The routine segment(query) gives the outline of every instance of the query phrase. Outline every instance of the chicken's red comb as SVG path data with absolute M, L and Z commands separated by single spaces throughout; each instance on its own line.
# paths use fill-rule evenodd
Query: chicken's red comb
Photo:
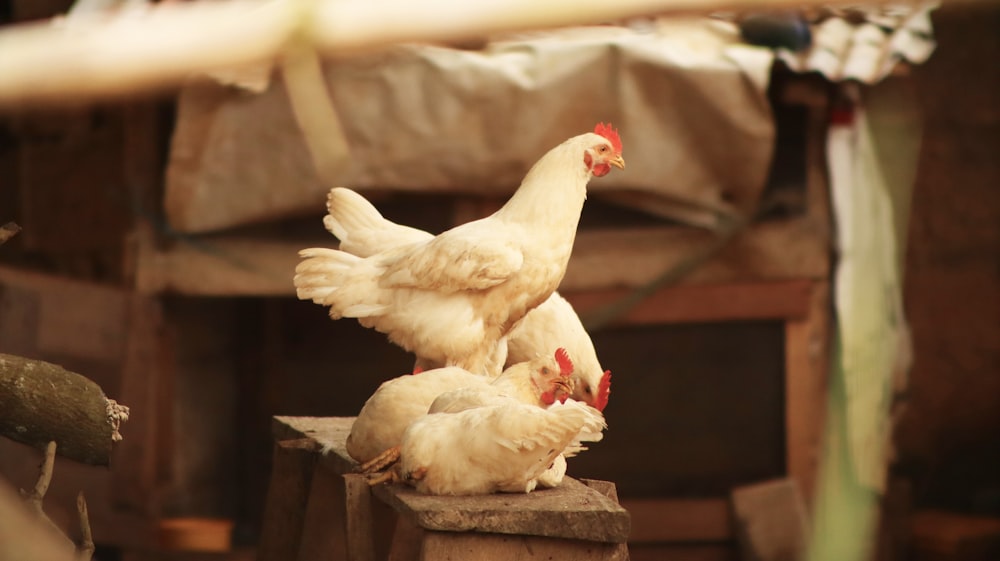
M 617 154 L 620 154 L 622 150 L 622 143 L 618 133 L 612 126 L 610 123 L 598 123 L 595 127 L 594 132 L 608 140 Z
M 595 406 L 599 411 L 603 411 L 607 405 L 609 399 L 611 380 L 611 374 L 610 370 L 606 370 L 603 375 L 599 383 L 597 395 L 595 401 Z
M 555 353 L 555 357 L 560 369 L 560 375 L 563 377 L 569 377 L 572 373 L 574 369 L 574 365 L 567 352 L 564 348 L 558 348 Z

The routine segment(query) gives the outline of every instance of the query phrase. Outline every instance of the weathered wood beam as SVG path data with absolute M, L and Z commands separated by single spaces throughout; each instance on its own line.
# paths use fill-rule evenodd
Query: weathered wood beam
M 809 313 L 813 281 L 807 280 L 791 280 L 774 282 L 690 285 L 682 285 L 662 288 L 611 322 L 612 325 L 652 325 L 676 323 L 738 321 L 749 320 L 784 320 L 804 318 Z M 589 329 L 588 318 L 593 310 L 601 310 L 627 297 L 630 291 L 624 289 L 611 289 L 580 292 L 565 292 L 561 293 L 573 306 Z
M 644 499 L 621 499 L 621 504 L 631 515 L 632 522 L 629 543 L 696 542 L 711 542 L 732 540 L 735 536 L 731 507 L 728 500 L 721 498 L 689 499 L 676 499 L 664 498 Z
M 178 240 L 169 249 L 158 249 L 148 237 L 139 236 L 135 251 L 136 285 L 144 293 L 174 293 L 203 296 L 294 296 L 292 280 L 300 249 L 308 247 L 336 247 L 336 238 L 330 237 L 301 241 L 288 241 L 221 234 Z M 585 230 L 578 233 L 572 257 L 560 288 L 563 293 L 642 286 L 713 243 L 714 234 L 693 228 L 664 227 L 605 230 Z M 779 281 L 793 279 L 824 279 L 829 271 L 829 243 L 824 229 L 808 217 L 761 223 L 734 237 L 724 249 L 682 279 L 681 284 Z
M 426 530 L 450 532 L 470 531 L 523 536 L 541 536 L 609 543 L 626 543 L 630 529 L 630 515 L 620 505 L 571 477 L 566 477 L 558 487 L 535 493 L 510 495 L 500 494 L 448 497 L 427 495 L 403 485 L 379 485 L 372 488 L 374 495 L 400 513 L 400 517 L 407 517 Z M 560 516 L 551 516 L 554 511 Z
M 831 297 L 831 284 L 827 276 L 815 283 L 809 293 L 807 314 L 785 322 L 785 449 L 787 474 L 795 481 L 805 500 L 807 507 L 813 505 L 823 443 L 828 398 L 827 394 L 833 322 L 833 311 Z M 825 172 L 825 145 L 826 111 L 821 107 L 815 107 L 810 111 L 807 146 L 807 195 L 810 199 L 808 210 L 813 222 L 823 227 L 823 236 L 828 238 L 831 227 L 828 184 Z
M 128 408 L 108 399 L 98 385 L 85 377 L 51 363 L 0 353 L 0 435 L 44 450 L 50 441 L 58 442 L 58 453 L 67 458 L 93 465 L 109 465 L 113 443 L 122 439 L 118 431 L 120 423 L 128 419 Z

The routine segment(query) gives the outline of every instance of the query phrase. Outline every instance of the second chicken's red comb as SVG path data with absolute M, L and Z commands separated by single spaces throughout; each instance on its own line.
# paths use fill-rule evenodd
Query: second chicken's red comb
M 598 123 L 595 127 L 594 132 L 608 140 L 611 144 L 616 154 L 620 154 L 622 150 L 622 143 L 618 132 L 614 129 L 610 123 Z
M 571 375 L 574 369 L 574 365 L 567 352 L 564 348 L 558 348 L 555 353 L 555 357 L 560 369 L 560 373 L 562 377 L 567 377 Z
M 609 400 L 611 380 L 611 374 L 610 370 L 606 370 L 603 375 L 599 383 L 598 391 L 595 406 L 599 411 L 603 411 L 607 405 Z

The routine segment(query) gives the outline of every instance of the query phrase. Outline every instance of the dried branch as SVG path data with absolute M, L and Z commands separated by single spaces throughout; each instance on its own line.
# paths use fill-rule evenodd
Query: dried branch
M 43 461 L 40 467 L 40 473 L 35 485 L 30 493 L 27 493 L 26 500 L 33 508 L 38 515 L 45 516 L 43 508 L 43 501 L 49 487 L 52 476 L 57 445 L 55 441 L 49 441 L 45 448 Z
M 8 222 L 0 227 L 0 246 L 21 231 L 21 227 L 14 222 Z
M 83 492 L 78 493 L 77 502 L 77 508 L 79 516 L 82 540 L 77 549 L 77 561 L 91 561 L 95 550 L 89 519 L 87 505 Z
M 114 442 L 121 439 L 118 429 L 120 423 L 128 419 L 128 408 L 108 399 L 97 384 L 83 376 L 51 363 L 0 353 L 0 435 L 42 449 L 50 440 L 59 442 L 59 455 L 78 461 L 94 465 L 108 465 Z
M 31 492 L 21 492 L 39 520 L 52 531 L 54 536 L 60 536 L 65 542 L 72 543 L 55 523 L 48 517 L 43 508 L 43 501 L 50 485 L 54 467 L 57 445 L 56 441 L 50 441 L 46 446 L 42 463 L 39 469 L 39 476 Z

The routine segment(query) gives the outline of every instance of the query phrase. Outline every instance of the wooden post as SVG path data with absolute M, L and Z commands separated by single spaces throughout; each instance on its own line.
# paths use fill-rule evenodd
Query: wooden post
M 375 550 L 374 520 L 373 513 L 373 499 L 370 487 L 365 477 L 359 474 L 344 474 L 343 478 L 346 492 L 346 538 L 347 556 L 350 561 L 375 561 L 376 557 Z
M 317 457 L 315 440 L 307 438 L 278 441 L 275 446 L 272 473 L 265 505 L 264 517 L 258 550 L 258 560 L 263 561 L 287 561 L 297 559 L 302 537 L 302 531 L 312 479 Z
M 826 393 L 829 357 L 830 316 L 829 305 L 829 283 L 817 282 L 813 287 L 809 314 L 805 318 L 787 321 L 785 325 L 785 377 L 786 465 L 787 472 L 798 484 L 808 505 L 812 502 L 822 446 L 822 439 L 826 407 Z
M 286 559 L 290 561 L 297 559 L 301 561 L 323 560 L 328 561 L 355 561 L 348 556 L 347 543 L 348 520 L 353 514 L 346 505 L 345 481 L 340 475 L 320 465 L 314 470 L 301 525 L 301 539 L 297 555 Z M 273 520 L 268 520 L 265 524 L 273 523 Z
M 786 395 L 785 400 L 786 440 L 786 468 L 788 475 L 796 481 L 808 507 L 812 505 L 819 465 L 827 404 L 827 381 L 829 369 L 832 313 L 829 278 L 830 272 L 830 255 L 826 253 L 821 256 L 825 262 L 823 280 L 815 282 L 812 287 L 808 313 L 805 318 L 787 320 L 785 326 Z M 827 116 L 825 96 L 819 96 L 810 105 L 807 138 L 807 220 L 811 231 L 821 239 L 830 240 L 832 226 L 825 158 Z

